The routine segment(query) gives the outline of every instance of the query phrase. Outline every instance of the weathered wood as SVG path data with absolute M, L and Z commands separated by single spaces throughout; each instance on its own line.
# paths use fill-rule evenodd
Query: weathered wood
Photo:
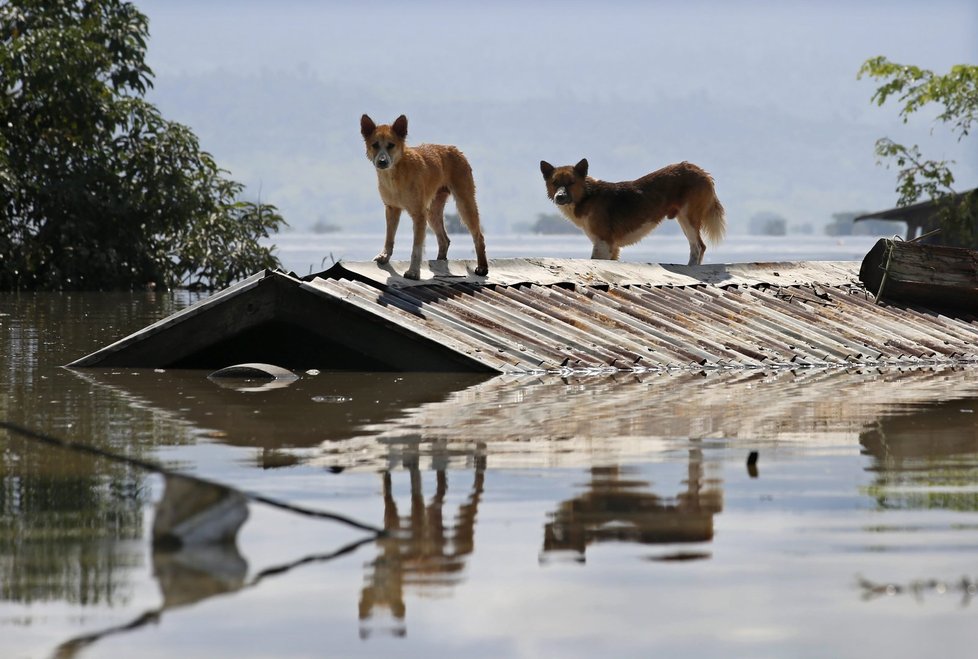
M 863 260 L 859 275 L 860 281 L 881 301 L 918 305 L 937 310 L 951 310 L 968 313 L 978 313 L 978 252 L 969 249 L 925 244 L 881 238 Z

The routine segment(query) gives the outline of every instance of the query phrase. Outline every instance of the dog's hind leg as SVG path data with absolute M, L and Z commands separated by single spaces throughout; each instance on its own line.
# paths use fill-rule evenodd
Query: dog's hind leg
M 697 265 L 701 264 L 705 251 L 705 244 L 701 237 L 698 223 L 694 223 L 689 217 L 688 208 L 684 207 L 677 216 L 678 221 L 682 230 L 688 241 L 690 250 L 688 265 Z
M 474 193 L 474 184 L 470 182 L 461 189 L 455 188 L 452 191 L 461 220 L 472 234 L 476 256 L 477 266 L 473 273 L 478 276 L 485 276 L 488 272 L 488 266 L 485 248 L 485 241 L 481 229 L 479 215 Z
M 408 270 L 404 272 L 403 276 L 408 279 L 420 280 L 420 267 L 423 254 L 424 241 L 427 229 L 427 224 L 425 215 L 426 209 L 413 212 L 409 211 L 413 224 L 413 243 L 410 264 Z
M 384 246 L 382 250 L 373 260 L 382 265 L 387 264 L 389 261 L 393 252 L 394 240 L 401 212 L 400 208 L 389 206 L 385 206 L 386 216 L 386 233 Z
M 614 246 L 608 242 L 598 238 L 593 239 L 593 247 L 591 255 L 591 259 L 613 260 L 617 259 L 620 249 Z
M 444 209 L 450 193 L 447 188 L 442 188 L 436 195 L 429 208 L 428 215 L 428 224 L 432 229 L 436 236 L 438 244 L 438 249 L 437 260 L 446 260 L 450 241 L 444 225 Z

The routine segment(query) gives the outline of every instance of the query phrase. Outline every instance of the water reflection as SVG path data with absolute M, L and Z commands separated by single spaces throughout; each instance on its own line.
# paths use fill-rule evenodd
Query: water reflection
M 864 601 L 873 601 L 879 599 L 907 595 L 921 603 L 929 596 L 943 597 L 948 595 L 957 597 L 962 607 L 968 607 L 978 593 L 978 580 L 967 576 L 950 582 L 936 579 L 914 580 L 907 584 L 889 583 L 876 583 L 864 578 L 858 580 L 862 592 L 861 596 Z
M 0 562 L 0 600 L 29 604 L 60 600 L 86 605 L 123 603 L 127 595 L 126 572 L 142 561 L 142 552 L 137 543 L 143 532 L 143 508 L 147 501 L 143 474 L 126 466 L 110 465 L 84 456 L 67 456 L 54 449 L 41 449 L 0 430 Z
M 739 448 L 738 461 L 747 460 L 750 450 L 810 442 L 816 436 L 821 446 L 851 446 L 859 431 L 899 412 L 945 405 L 949 392 L 978 391 L 978 369 L 915 369 L 880 371 L 803 370 L 795 371 L 677 372 L 564 377 L 552 375 L 496 378 L 442 395 L 441 399 L 406 407 L 388 420 L 362 424 L 347 437 L 321 442 L 309 463 L 382 469 L 409 444 L 423 461 L 445 460 L 461 466 L 471 459 L 475 446 L 484 444 L 492 467 L 589 467 L 596 463 L 626 463 L 673 451 L 686 451 L 691 439 L 708 449 Z M 943 423 L 939 409 L 921 423 Z
M 435 489 L 429 501 L 425 501 L 421 468 L 416 455 L 405 459 L 403 466 L 407 470 L 410 484 L 410 505 L 407 514 L 401 515 L 393 490 L 391 471 L 383 471 L 384 528 L 388 535 L 377 540 L 377 557 L 366 566 L 365 584 L 361 592 L 359 603 L 360 637 L 366 638 L 376 631 L 384 631 L 402 637 L 406 632 L 404 592 L 406 587 L 428 592 L 450 588 L 461 581 L 466 558 L 473 552 L 475 521 L 483 491 L 486 463 L 484 454 L 476 456 L 468 498 L 459 505 L 452 522 L 446 525 L 443 508 L 448 489 L 448 478 L 444 465 L 435 469 Z M 384 621 L 388 614 L 391 621 Z
M 161 603 L 141 613 L 128 622 L 74 637 L 59 644 L 53 655 L 59 659 L 74 657 L 82 650 L 106 637 L 133 632 L 148 624 L 159 624 L 166 612 L 195 605 L 216 596 L 225 595 L 256 586 L 267 579 L 284 574 L 304 565 L 329 561 L 349 553 L 374 539 L 372 535 L 329 552 L 312 554 L 293 561 L 264 569 L 248 580 L 248 563 L 238 549 L 237 534 L 247 515 L 245 496 L 221 486 L 175 476 L 167 476 L 162 497 L 156 504 L 153 524 L 152 573 L 161 594 Z M 187 529 L 188 519 L 195 522 Z
M 178 654 L 185 630 L 222 629 L 223 616 L 239 614 L 241 625 L 280 632 L 282 656 L 312 656 L 316 649 L 294 645 L 296 637 L 347 644 L 336 655 L 363 654 L 361 636 L 371 637 L 370 650 L 387 651 L 383 637 L 394 634 L 391 650 L 418 657 L 448 638 L 462 652 L 505 655 L 502 643 L 519 635 L 537 648 L 601 623 L 600 637 L 614 655 L 652 647 L 676 655 L 690 646 L 661 646 L 661 629 L 711 614 L 716 641 L 702 657 L 733 647 L 758 656 L 792 656 L 807 642 L 832 644 L 825 654 L 850 655 L 856 646 L 809 636 L 809 622 L 857 629 L 860 643 L 907 628 L 878 613 L 895 601 L 871 590 L 867 608 L 854 577 L 900 595 L 968 592 L 975 546 L 978 370 L 950 369 L 890 371 L 690 372 L 592 377 L 540 376 L 462 379 L 431 375 L 304 374 L 288 388 L 253 391 L 223 389 L 200 372 L 68 371 L 56 366 L 154 320 L 140 302 L 119 298 L 81 323 L 64 322 L 64 299 L 0 300 L 0 414 L 36 428 L 135 456 L 148 456 L 252 490 L 285 493 L 285 498 L 381 518 L 391 537 L 323 552 L 315 540 L 295 541 L 251 520 L 254 544 L 232 545 L 206 557 L 153 551 L 144 514 L 154 492 L 144 475 L 97 460 L 38 450 L 0 433 L 0 602 L 5 654 L 39 656 L 10 638 L 71 639 L 61 649 L 73 653 L 108 635 L 160 643 L 160 653 Z M 501 628 L 532 617 L 542 601 L 560 607 L 562 627 L 551 635 Z M 270 580 L 350 552 L 359 552 L 310 583 L 262 588 Z M 753 638 L 795 638 L 779 646 L 744 640 L 749 618 L 767 623 Z M 209 639 L 228 654 L 257 654 L 239 637 Z M 611 582 L 615 587 L 606 618 L 589 616 Z M 139 653 L 105 641 L 95 651 L 108 657 Z M 743 471 L 750 450 L 762 456 L 757 479 Z M 278 565 L 282 536 L 301 558 Z M 552 560 L 563 554 L 587 560 L 583 570 Z M 797 594 L 798 614 L 775 604 Z M 649 550 L 664 559 L 707 559 L 690 562 L 649 562 Z M 510 595 L 498 608 L 491 601 L 502 585 Z M 74 299 L 71 313 L 88 315 L 93 309 Z M 644 631 L 649 615 L 663 621 L 657 631 Z M 721 611 L 709 607 L 735 600 L 745 604 Z M 194 606 L 193 615 L 165 615 Z M 650 602 L 650 587 L 663 595 Z
M 882 509 L 940 509 L 962 511 L 978 511 L 978 406 L 978 398 L 962 398 L 917 405 L 881 416 L 858 435 L 864 454 L 872 455 L 872 463 L 866 468 L 876 476 L 866 491 Z
M 554 552 L 569 551 L 583 564 L 587 546 L 593 543 L 619 541 L 647 544 L 709 542 L 713 537 L 713 517 L 722 510 L 722 492 L 719 479 L 704 480 L 703 452 L 695 447 L 689 453 L 685 490 L 672 497 L 659 496 L 652 492 L 650 483 L 628 477 L 628 470 L 620 466 L 598 466 L 590 468 L 590 479 L 583 493 L 571 499 L 561 502 L 544 529 L 543 557 Z M 708 557 L 702 552 L 669 555 L 679 557 Z
M 301 374 L 299 380 L 288 382 L 209 379 L 206 371 L 188 370 L 109 369 L 75 369 L 68 373 L 134 408 L 151 409 L 183 427 L 233 446 L 258 447 L 274 456 L 279 449 L 301 449 L 359 433 L 362 429 L 379 423 L 396 422 L 406 411 L 444 400 L 454 393 L 486 380 L 486 376 L 443 373 L 422 374 L 346 373 Z
M 159 624 L 166 611 L 192 605 L 214 596 L 228 594 L 242 589 L 246 584 L 247 562 L 240 554 L 234 542 L 185 548 L 177 551 L 154 549 L 152 556 L 153 575 L 157 582 L 162 596 L 162 604 L 145 611 L 126 623 L 74 637 L 61 643 L 52 655 L 58 659 L 66 659 L 77 656 L 80 651 L 106 637 L 133 632 L 148 624 Z

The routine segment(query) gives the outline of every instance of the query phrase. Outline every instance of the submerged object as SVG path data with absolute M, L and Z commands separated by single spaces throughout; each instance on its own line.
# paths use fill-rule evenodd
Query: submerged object
M 224 388 L 247 392 L 254 392 L 287 387 L 298 380 L 299 376 L 291 370 L 270 364 L 253 362 L 234 365 L 222 368 L 209 374 L 207 378 Z
M 243 363 L 222 368 L 209 374 L 209 378 L 263 379 L 293 381 L 299 377 L 290 370 L 278 366 L 262 363 Z

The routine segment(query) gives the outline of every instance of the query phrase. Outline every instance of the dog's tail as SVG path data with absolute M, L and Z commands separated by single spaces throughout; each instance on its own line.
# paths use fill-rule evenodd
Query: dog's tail
M 712 245 L 716 245 L 721 242 L 726 232 L 725 211 L 714 190 L 708 203 L 703 216 L 702 226 L 702 230 L 708 242 Z

